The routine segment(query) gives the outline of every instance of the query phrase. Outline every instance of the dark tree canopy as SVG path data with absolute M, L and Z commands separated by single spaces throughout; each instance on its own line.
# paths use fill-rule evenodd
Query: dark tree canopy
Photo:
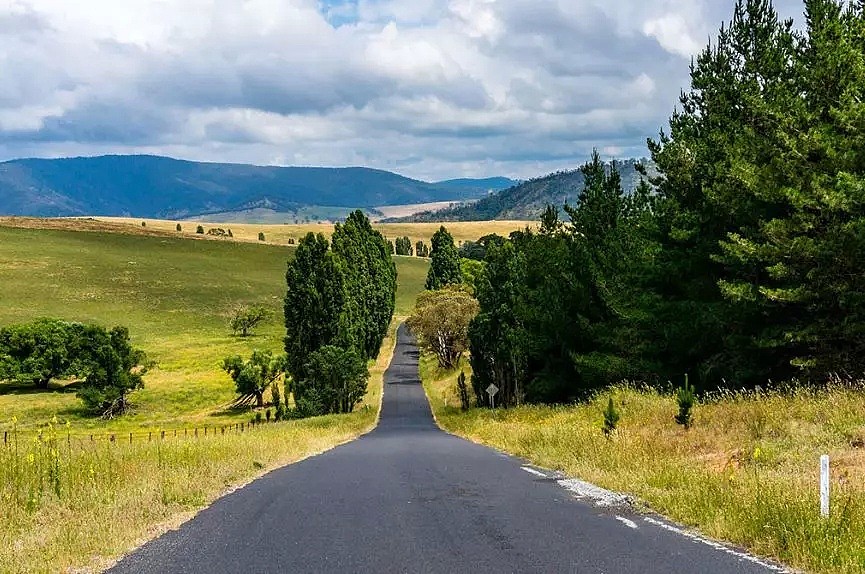
M 443 225 L 433 236 L 431 242 L 432 247 L 430 268 L 427 277 L 425 286 L 426 290 L 437 290 L 447 285 L 460 284 L 462 279 L 459 254 L 455 246 L 453 238 Z

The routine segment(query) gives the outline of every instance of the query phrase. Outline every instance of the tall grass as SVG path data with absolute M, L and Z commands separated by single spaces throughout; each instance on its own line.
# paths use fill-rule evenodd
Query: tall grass
M 767 393 L 724 393 L 695 405 L 693 426 L 689 431 L 675 423 L 676 397 L 650 389 L 621 386 L 600 394 L 588 403 L 568 406 L 527 406 L 506 410 L 473 409 L 465 414 L 457 408 L 456 373 L 439 373 L 431 360 L 423 359 L 422 376 L 440 425 L 452 432 L 617 491 L 631 493 L 649 507 L 716 538 L 740 544 L 758 554 L 776 558 L 792 566 L 818 572 L 856 573 L 865 572 L 865 389 L 860 385 L 834 385 L 821 390 L 795 390 Z M 832 510 L 828 520 L 819 515 L 819 456 L 826 452 L 832 459 Z M 612 396 L 621 418 L 611 440 L 603 435 L 603 411 Z

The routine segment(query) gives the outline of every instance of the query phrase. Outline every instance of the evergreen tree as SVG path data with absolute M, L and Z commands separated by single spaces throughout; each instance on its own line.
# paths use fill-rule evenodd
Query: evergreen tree
M 447 285 L 460 284 L 462 279 L 459 254 L 454 244 L 453 238 L 443 225 L 432 237 L 431 265 L 427 277 L 425 286 L 426 290 L 437 290 Z
M 316 235 L 310 232 L 299 242 L 294 259 L 289 262 L 286 275 L 287 289 L 284 305 L 286 332 L 285 342 L 286 358 L 286 372 L 296 381 L 305 379 L 305 367 L 311 354 L 322 346 L 336 342 L 345 343 L 345 335 L 341 331 L 343 320 L 343 311 L 347 298 L 343 269 L 329 249 L 329 242 L 323 234 Z

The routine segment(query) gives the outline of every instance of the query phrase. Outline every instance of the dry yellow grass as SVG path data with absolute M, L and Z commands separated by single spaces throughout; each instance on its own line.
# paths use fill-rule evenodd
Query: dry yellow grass
M 506 410 L 473 409 L 466 413 L 459 411 L 455 383 L 456 373 L 440 373 L 427 357 L 422 362 L 422 377 L 439 424 L 448 431 L 529 459 L 540 466 L 556 469 L 610 489 L 633 494 L 652 508 L 713 537 L 744 545 L 752 551 L 813 572 L 852 573 L 865 572 L 865 386 L 839 386 L 817 391 L 797 391 L 792 393 L 730 394 L 697 405 L 694 427 L 687 431 L 673 422 L 677 409 L 674 397 L 646 389 L 615 388 L 586 404 L 559 407 L 529 406 Z M 832 515 L 826 520 L 819 518 L 818 457 L 826 452 L 832 459 Z M 601 433 L 602 411 L 611 395 L 621 413 L 619 427 L 610 441 Z
M 235 240 L 258 242 L 258 233 L 263 232 L 268 243 L 287 244 L 289 237 L 299 241 L 307 232 L 323 233 L 329 237 L 333 230 L 333 225 L 329 223 L 317 224 L 250 224 L 163 220 L 98 217 L 96 221 L 114 225 L 124 225 L 135 228 L 137 232 L 152 232 L 176 234 L 176 224 L 181 224 L 183 236 L 194 236 L 197 225 L 202 225 L 205 229 L 216 228 L 231 229 Z M 487 221 L 481 222 L 416 223 L 374 223 L 373 227 L 377 229 L 388 239 L 404 236 L 410 237 L 413 243 L 420 239 L 428 243 L 433 234 L 444 224 L 457 242 L 470 240 L 474 241 L 485 235 L 495 233 L 506 237 L 513 231 L 536 225 L 535 222 L 521 221 Z M 146 222 L 146 227 L 141 226 L 142 221 Z

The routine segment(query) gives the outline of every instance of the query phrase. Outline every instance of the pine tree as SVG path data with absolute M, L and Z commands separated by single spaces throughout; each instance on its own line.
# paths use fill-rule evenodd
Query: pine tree
M 429 269 L 425 286 L 426 290 L 438 290 L 446 285 L 462 283 L 462 279 L 459 254 L 455 246 L 453 238 L 443 225 L 432 237 L 431 265 Z

